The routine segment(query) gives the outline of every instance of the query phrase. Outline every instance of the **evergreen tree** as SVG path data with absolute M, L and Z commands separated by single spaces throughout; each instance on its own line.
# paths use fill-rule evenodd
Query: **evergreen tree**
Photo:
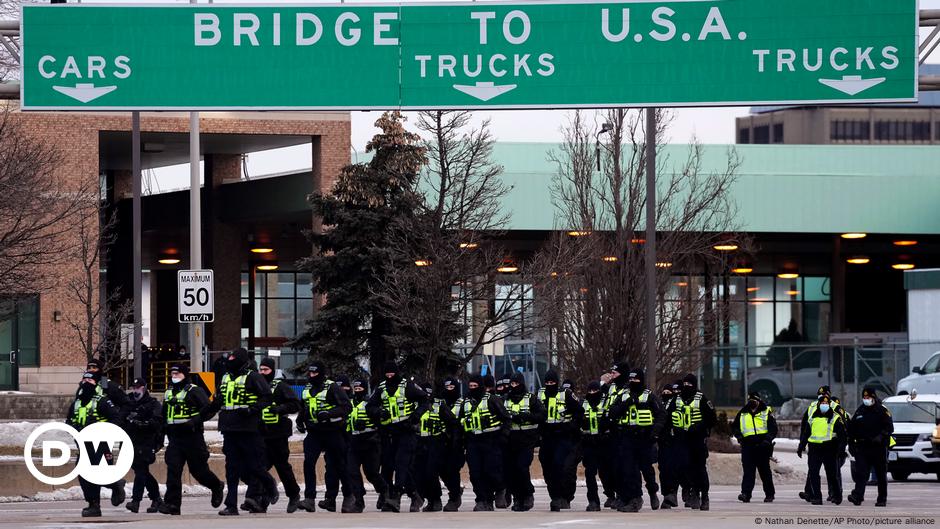
M 300 268 L 312 273 L 315 294 L 324 296 L 324 304 L 318 308 L 302 334 L 293 341 L 293 347 L 308 350 L 311 356 L 322 360 L 335 371 L 352 372 L 358 369 L 362 359 L 368 358 L 373 378 L 379 375 L 377 367 L 396 355 L 389 343 L 395 326 L 383 312 L 379 300 L 371 291 L 392 266 L 414 266 L 413 260 L 392 251 L 388 235 L 391 228 L 413 216 L 420 202 L 415 190 L 421 168 L 427 161 L 418 136 L 405 130 L 401 113 L 387 111 L 375 124 L 381 131 L 367 144 L 367 152 L 375 152 L 369 163 L 347 165 L 328 194 L 314 193 L 309 198 L 314 214 L 322 219 L 323 229 L 310 233 L 309 237 L 314 247 L 313 254 L 299 263 Z

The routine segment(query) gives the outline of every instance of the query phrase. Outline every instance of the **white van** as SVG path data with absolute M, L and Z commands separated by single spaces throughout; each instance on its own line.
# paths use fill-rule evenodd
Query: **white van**
M 897 390 L 897 395 L 906 395 L 910 393 L 915 389 L 920 393 L 924 394 L 931 393 L 940 393 L 940 350 L 928 358 L 923 366 L 915 366 L 912 370 L 912 374 L 898 381 Z
M 935 474 L 940 481 L 940 456 L 934 452 L 931 442 L 932 435 L 940 418 L 940 394 L 922 394 L 914 391 L 909 395 L 887 397 L 883 402 L 891 414 L 894 422 L 894 438 L 896 443 L 888 452 L 888 469 L 894 480 L 904 481 L 913 473 Z

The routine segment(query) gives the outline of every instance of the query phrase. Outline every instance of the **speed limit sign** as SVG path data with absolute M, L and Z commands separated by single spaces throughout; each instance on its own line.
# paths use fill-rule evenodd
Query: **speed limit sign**
M 213 270 L 179 270 L 178 275 L 178 322 L 185 323 L 214 322 L 214 303 Z

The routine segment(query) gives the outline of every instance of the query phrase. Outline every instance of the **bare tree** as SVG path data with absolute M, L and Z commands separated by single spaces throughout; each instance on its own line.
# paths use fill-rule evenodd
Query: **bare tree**
M 97 196 L 88 184 L 67 182 L 65 177 L 56 171 L 60 164 L 60 156 L 55 146 L 37 141 L 25 134 L 18 121 L 9 111 L 0 113 L 0 292 L 8 295 L 34 293 L 48 288 L 56 275 L 54 266 L 70 260 L 76 240 L 72 231 L 90 208 L 94 208 Z
M 558 234 L 548 246 L 564 256 L 569 267 L 546 284 L 541 296 L 548 308 L 539 314 L 551 328 L 560 366 L 581 384 L 618 359 L 645 366 L 645 315 L 646 285 L 644 259 L 646 141 L 642 129 L 642 110 L 615 109 L 597 113 L 594 117 L 605 122 L 608 135 L 599 143 L 600 130 L 582 112 L 576 112 L 563 130 L 565 138 L 559 152 L 549 154 L 558 167 L 553 184 L 554 199 L 566 232 Z M 695 367 L 688 364 L 691 352 L 715 339 L 717 314 L 726 309 L 711 279 L 728 265 L 728 256 L 713 249 L 717 243 L 734 244 L 746 252 L 750 241 L 736 232 L 735 207 L 729 194 L 740 160 L 734 149 L 728 151 L 726 165 L 719 171 L 703 170 L 703 147 L 693 140 L 683 161 L 671 160 L 662 141 L 657 144 L 657 331 L 660 372 L 667 373 Z M 659 110 L 657 139 L 664 138 L 671 116 Z M 683 278 L 682 273 L 704 278 L 700 284 Z
M 19 61 L 17 57 L 21 54 L 20 42 L 19 38 L 12 38 L 8 39 L 0 34 L 0 82 L 12 79 L 19 78 Z M 22 2 L 19 0 L 0 0 L 0 21 L 14 21 L 19 19 L 20 3 L 33 3 L 37 0 L 26 0 Z

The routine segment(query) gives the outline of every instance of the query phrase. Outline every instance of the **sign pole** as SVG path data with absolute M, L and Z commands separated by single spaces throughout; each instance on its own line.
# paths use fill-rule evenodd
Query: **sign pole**
M 201 214 L 200 191 L 200 137 L 199 112 L 190 112 L 190 163 L 191 167 L 190 180 L 190 267 L 193 271 L 202 269 L 201 248 Z M 202 322 L 190 323 L 189 341 L 191 346 L 190 355 L 190 367 L 192 371 L 203 371 L 203 345 L 204 339 L 203 332 L 204 328 Z
M 653 391 L 657 391 L 657 343 L 656 320 L 657 293 L 656 260 L 657 245 L 656 236 L 656 163 L 657 127 L 656 108 L 646 108 L 646 169 L 646 225 L 645 264 L 647 285 L 646 310 L 646 347 L 647 357 L 646 380 L 648 385 Z
M 134 359 L 133 372 L 135 377 L 143 377 L 142 354 L 142 281 L 141 246 L 141 192 L 140 127 L 140 114 L 137 110 L 132 115 L 132 188 L 133 259 L 133 309 L 134 313 L 133 350 Z

